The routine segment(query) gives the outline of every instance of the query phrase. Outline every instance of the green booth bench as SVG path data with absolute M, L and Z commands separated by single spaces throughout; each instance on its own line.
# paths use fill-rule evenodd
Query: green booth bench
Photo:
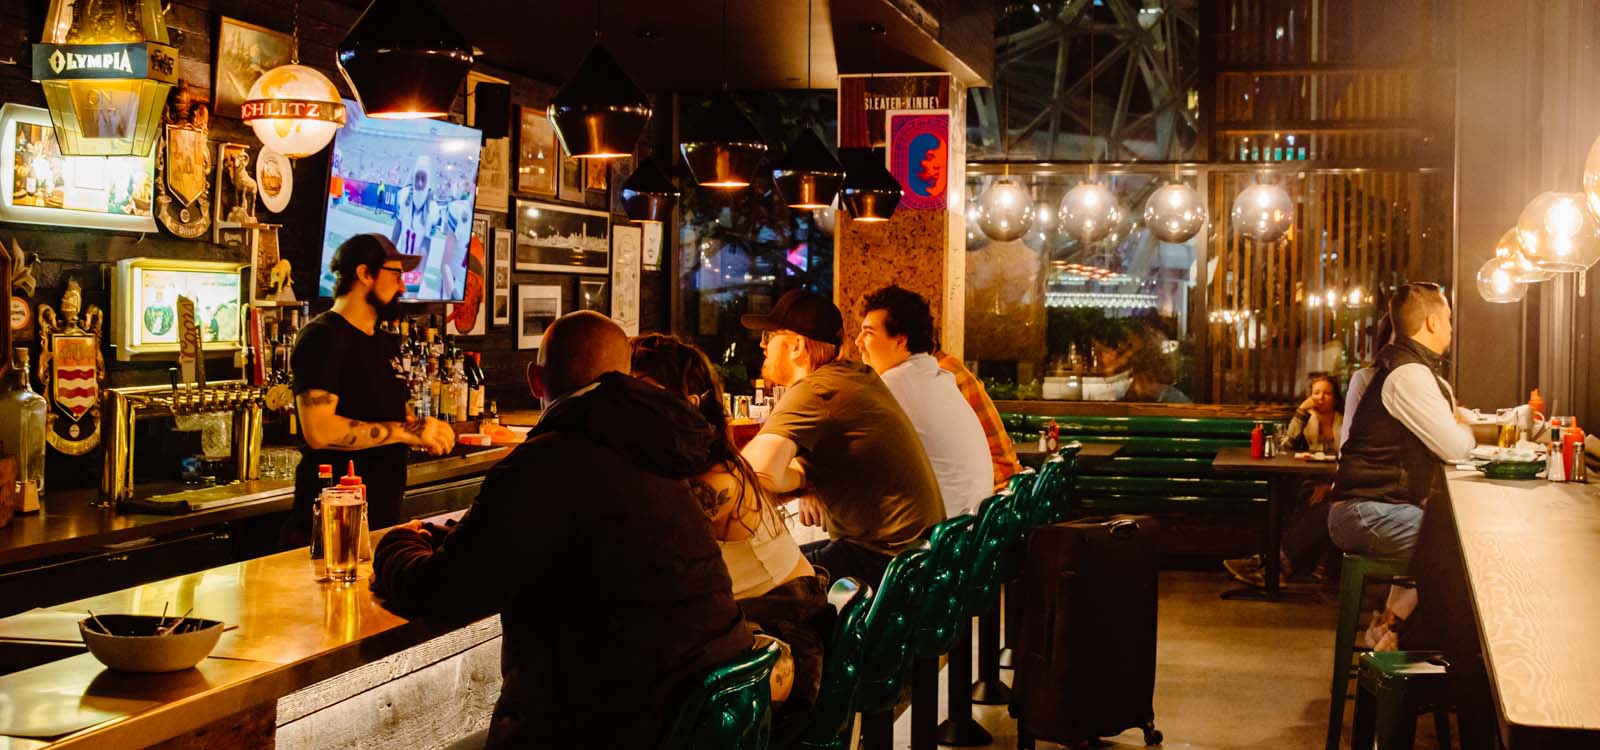
M 1176 523 L 1173 533 L 1163 533 L 1163 553 L 1168 555 L 1209 557 L 1253 554 L 1260 551 L 1261 518 L 1267 512 L 1268 482 L 1263 479 L 1224 477 L 1214 472 L 1210 464 L 1223 447 L 1248 446 L 1254 425 L 1262 423 L 1269 438 L 1288 415 L 1287 408 L 1258 406 L 1222 411 L 1219 407 L 1004 401 L 1000 415 L 1020 453 L 1030 452 L 1052 419 L 1059 427 L 1059 441 L 1121 446 L 1112 458 L 1082 463 L 1071 494 L 1075 515 L 1147 514 L 1164 517 L 1163 530 Z M 1092 414 L 1064 413 L 1067 409 L 1097 412 Z

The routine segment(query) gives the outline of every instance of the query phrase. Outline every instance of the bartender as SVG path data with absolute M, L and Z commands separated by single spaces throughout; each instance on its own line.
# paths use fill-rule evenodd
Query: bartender
M 400 275 L 416 268 L 423 256 L 402 254 L 386 236 L 365 233 L 351 237 L 337 248 L 330 266 L 336 280 L 333 308 L 311 319 L 297 334 L 290 360 L 297 410 L 305 442 L 296 475 L 295 501 L 283 539 L 295 547 L 309 542 L 312 504 L 321 489 L 317 465 L 332 464 L 336 475 L 344 474 L 350 460 L 367 487 L 370 525 L 377 529 L 401 522 L 400 503 L 405 489 L 407 454 L 412 445 L 437 456 L 450 451 L 456 439 L 450 426 L 436 419 L 412 417 L 407 411 L 409 391 L 397 336 L 376 330 L 377 323 L 398 319 L 404 285 Z

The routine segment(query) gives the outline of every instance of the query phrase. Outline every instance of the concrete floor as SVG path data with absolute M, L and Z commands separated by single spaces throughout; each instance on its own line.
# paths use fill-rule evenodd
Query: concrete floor
M 1161 577 L 1155 705 L 1156 725 L 1166 736 L 1162 747 L 1198 750 L 1311 749 L 1323 748 L 1329 699 L 1329 678 L 1337 605 L 1331 595 L 1322 603 L 1275 603 L 1221 600 L 1217 596 L 1234 585 L 1223 573 L 1165 571 Z M 996 738 L 992 748 L 1016 748 L 1015 723 L 1004 706 L 976 706 L 974 715 Z M 1109 748 L 1144 748 L 1141 732 L 1132 730 L 1107 741 Z M 909 747 L 909 711 L 901 714 L 896 727 L 896 748 Z M 1424 718 L 1418 728 L 1417 748 L 1435 748 L 1431 722 Z M 1344 745 L 1348 745 L 1352 701 L 1346 707 Z M 1058 747 L 1041 740 L 1039 748 Z M 1001 674 L 1009 681 L 1009 669 Z

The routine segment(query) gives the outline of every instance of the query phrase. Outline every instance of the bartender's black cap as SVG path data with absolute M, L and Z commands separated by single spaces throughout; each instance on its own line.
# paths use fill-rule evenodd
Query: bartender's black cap
M 331 264 L 331 270 L 340 278 L 355 279 L 357 266 L 366 266 L 370 269 L 375 269 L 388 260 L 399 260 L 404 271 L 412 271 L 422 262 L 422 256 L 402 253 L 387 237 L 374 233 L 353 235 L 336 248 Z
M 809 291 L 798 289 L 785 293 L 768 314 L 745 314 L 740 322 L 747 328 L 753 330 L 783 330 L 792 331 L 813 340 L 834 345 L 840 345 L 843 325 L 842 316 L 838 308 L 826 298 Z

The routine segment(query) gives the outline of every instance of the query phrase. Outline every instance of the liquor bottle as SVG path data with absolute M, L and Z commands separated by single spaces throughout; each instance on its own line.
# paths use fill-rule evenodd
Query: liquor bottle
M 448 360 L 441 359 L 436 376 L 431 380 L 431 388 L 435 394 L 434 399 L 435 408 L 439 419 L 447 423 L 455 421 L 454 408 L 455 400 L 450 380 L 450 365 Z
M 468 419 L 479 419 L 483 416 L 485 388 L 485 381 L 484 374 L 481 368 L 481 353 L 474 352 L 469 355 L 466 372 L 469 391 L 467 413 Z
M 451 374 L 452 395 L 455 399 L 453 409 L 454 421 L 461 422 L 467 420 L 469 401 L 469 387 L 465 373 L 465 358 L 464 354 L 459 354 L 453 359 Z
M 18 458 L 18 480 L 23 483 L 23 509 L 31 510 L 38 496 L 44 492 L 44 463 L 47 404 L 44 398 L 31 390 L 28 373 L 29 357 L 27 348 L 18 347 L 13 350 L 10 382 L 0 394 L 0 456 L 12 456 Z

